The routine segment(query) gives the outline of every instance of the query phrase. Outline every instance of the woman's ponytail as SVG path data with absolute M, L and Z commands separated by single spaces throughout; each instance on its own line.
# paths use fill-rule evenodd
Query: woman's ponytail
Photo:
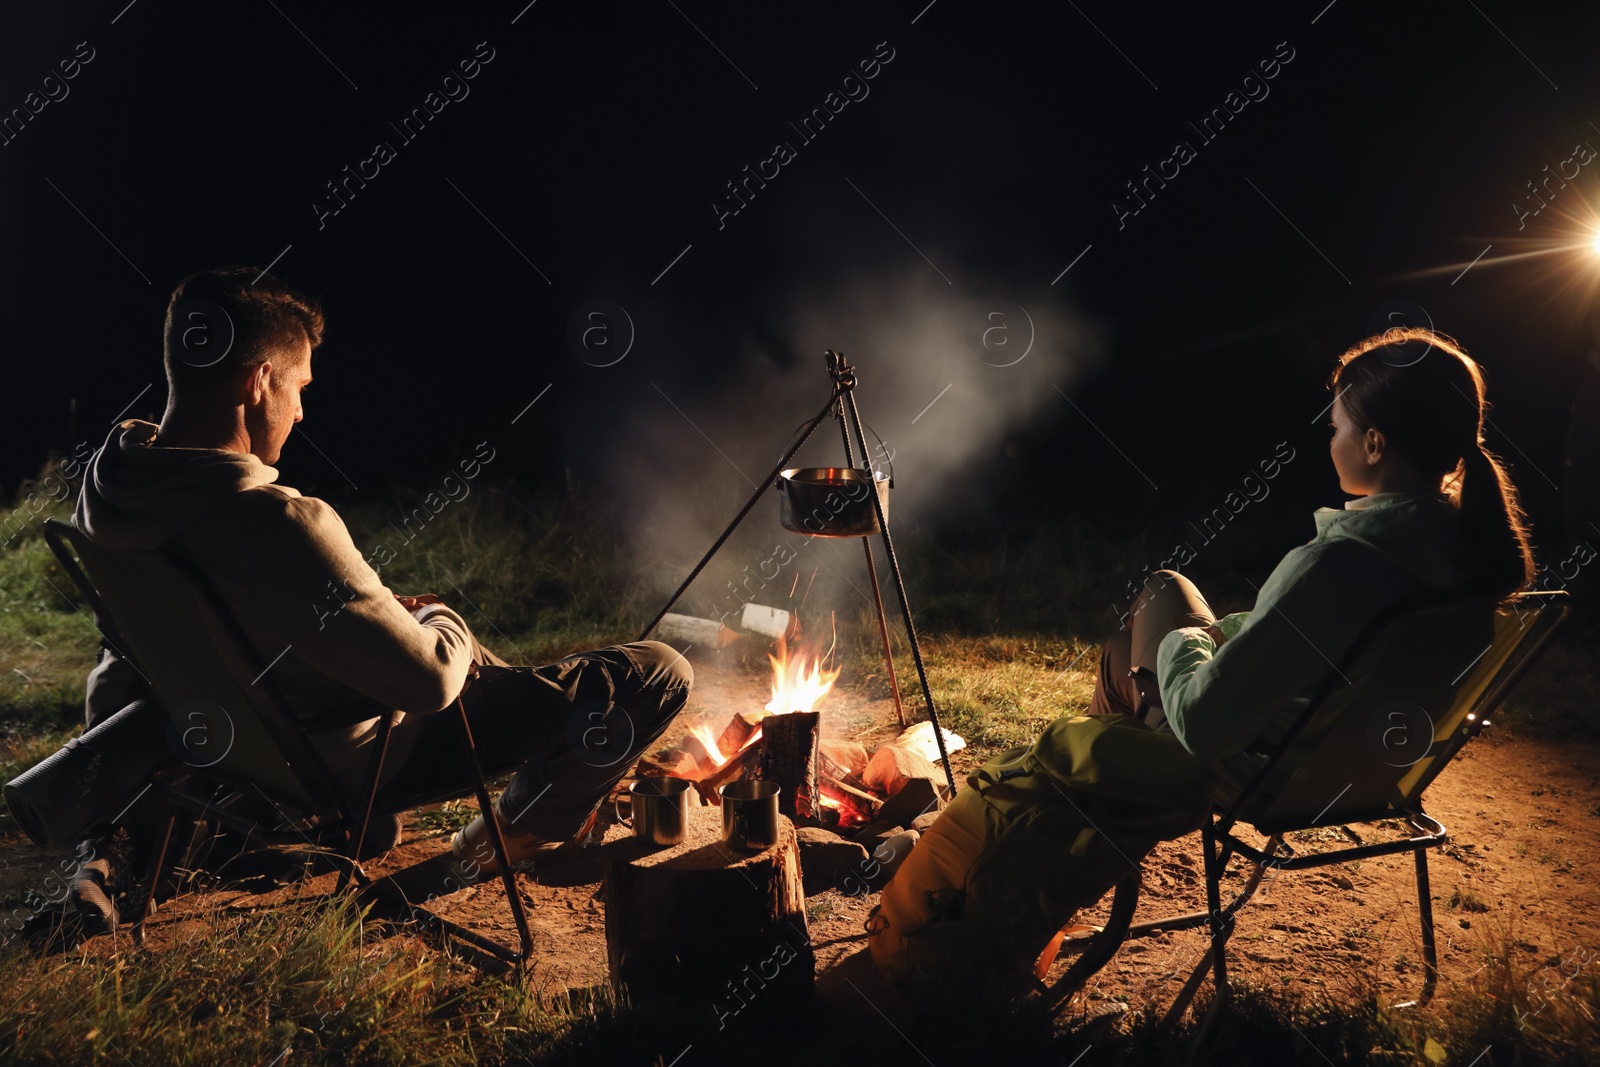
M 1480 563 L 1477 579 L 1473 584 L 1476 591 L 1504 595 L 1530 586 L 1536 576 L 1528 531 L 1517 492 L 1500 460 L 1479 442 L 1465 452 L 1460 478 L 1458 502 L 1467 539 Z

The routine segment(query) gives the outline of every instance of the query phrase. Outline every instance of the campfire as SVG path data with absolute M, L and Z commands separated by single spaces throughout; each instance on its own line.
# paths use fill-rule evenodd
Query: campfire
M 743 777 L 770 779 L 781 784 L 780 807 L 802 825 L 814 825 L 845 833 L 876 822 L 885 804 L 914 778 L 927 778 L 926 793 L 938 796 L 935 746 L 930 723 L 920 723 L 871 754 L 859 742 L 820 738 L 820 705 L 838 680 L 840 669 L 825 665 L 829 656 L 801 642 L 792 648 L 781 635 L 771 655 L 771 697 L 764 709 L 738 712 L 717 732 L 712 724 L 701 723 L 691 727 L 681 746 L 640 761 L 639 774 L 673 775 L 693 781 L 703 803 L 719 804 L 718 787 Z M 947 731 L 944 738 L 952 751 L 964 742 Z

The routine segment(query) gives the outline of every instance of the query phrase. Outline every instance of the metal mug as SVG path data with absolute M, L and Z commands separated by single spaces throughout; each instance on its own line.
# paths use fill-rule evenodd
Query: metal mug
M 634 782 L 626 792 L 630 801 L 630 816 L 625 818 L 620 811 L 621 795 L 615 799 L 618 821 L 631 828 L 635 837 L 661 847 L 676 845 L 685 840 L 689 810 L 690 780 L 672 777 L 647 777 Z
M 778 802 L 780 787 L 775 781 L 741 779 L 719 787 L 722 815 L 722 841 L 734 847 L 748 851 L 762 851 L 777 844 L 779 833 Z

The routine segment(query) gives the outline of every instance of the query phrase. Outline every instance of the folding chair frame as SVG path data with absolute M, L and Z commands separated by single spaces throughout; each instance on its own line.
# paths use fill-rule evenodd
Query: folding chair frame
M 375 885 L 359 861 L 373 814 L 389 815 L 427 803 L 460 796 L 460 791 L 444 791 L 439 796 L 411 797 L 393 805 L 378 805 L 379 784 L 396 713 L 383 714 L 366 772 L 358 809 L 352 813 L 328 766 L 299 730 L 314 733 L 350 724 L 346 716 L 299 722 L 270 683 L 260 685 L 273 712 L 257 716 L 309 796 L 320 799 L 326 810 L 306 812 L 307 819 L 321 819 L 331 812 L 334 818 L 316 828 L 343 830 L 347 844 L 335 893 L 343 893 L 353 882 L 361 886 Z M 165 810 L 144 880 L 142 898 L 135 911 L 131 931 L 135 944 L 142 944 L 146 920 L 152 912 L 156 888 L 172 869 L 172 839 L 180 808 L 267 843 L 295 846 L 315 844 L 260 784 L 187 767 L 157 773 L 147 788 L 165 801 Z M 485 820 L 521 947 L 515 950 L 442 918 L 424 907 L 400 901 L 408 916 L 519 968 L 532 956 L 533 943 L 526 916 L 494 808 L 460 694 L 449 711 L 461 726 L 464 765 Z M 97 628 L 113 650 L 144 673 L 112 614 L 79 558 L 78 539 L 84 536 L 75 526 L 52 519 L 44 523 L 44 538 L 64 570 L 91 607 Z M 213 636 L 261 677 L 265 667 L 240 625 L 200 572 L 182 558 L 162 553 L 159 560 L 179 571 L 224 632 Z M 253 789 L 269 802 L 283 819 L 279 827 L 270 829 L 212 802 L 216 785 Z M 204 796 L 183 788 L 190 778 L 208 782 L 214 788 Z
M 1319 712 L 1333 686 L 1330 676 L 1237 798 L 1225 809 L 1208 811 L 1201 832 L 1207 908 L 1203 910 L 1134 923 L 1142 878 L 1137 870 L 1115 886 L 1105 927 L 1065 945 L 1062 951 L 1077 951 L 1077 957 L 1053 984 L 1040 983 L 1047 1007 L 1057 1010 L 1116 954 L 1125 941 L 1177 930 L 1207 928 L 1210 943 L 1164 1017 L 1167 1024 L 1177 1023 L 1209 972 L 1217 990 L 1201 1032 L 1207 1030 L 1229 997 L 1225 946 L 1234 931 L 1236 914 L 1250 901 L 1268 871 L 1299 870 L 1406 852 L 1414 856 L 1423 963 L 1423 985 L 1418 997 L 1394 1007 L 1417 1007 L 1429 1003 L 1436 988 L 1438 968 L 1427 853 L 1448 841 L 1448 829 L 1421 809 L 1421 794 L 1449 761 L 1442 761 L 1416 789 L 1416 809 L 1400 813 L 1374 813 L 1376 818 L 1405 817 L 1416 836 L 1297 856 L 1282 838 L 1289 831 L 1333 826 L 1347 831 L 1348 824 L 1370 820 L 1343 816 L 1280 829 L 1259 848 L 1239 839 L 1234 832 L 1243 812 Z M 1571 610 L 1565 591 L 1518 594 L 1501 607 L 1532 605 L 1534 633 L 1526 635 L 1472 707 L 1456 750 L 1489 725 L 1489 717 L 1542 653 Z M 1235 853 L 1252 865 L 1244 884 L 1226 905 L 1222 904 L 1221 879 Z M 1417 606 L 1414 602 L 1389 611 L 1369 626 L 1346 657 L 1347 667 L 1396 616 Z

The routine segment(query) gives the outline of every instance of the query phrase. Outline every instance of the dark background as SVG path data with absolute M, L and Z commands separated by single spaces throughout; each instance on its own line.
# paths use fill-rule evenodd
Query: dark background
M 85 40 L 96 56 L 0 155 L 0 306 L 6 337 L 0 495 L 81 440 L 98 445 L 116 415 L 159 418 L 161 320 L 171 286 L 199 267 L 277 262 L 273 273 L 324 300 L 329 324 L 303 426 L 280 462 L 284 482 L 338 501 L 430 484 L 483 439 L 498 449 L 492 477 L 526 490 L 648 494 L 656 513 L 692 496 L 712 532 L 828 394 L 819 352 L 840 347 L 862 368 L 861 408 L 896 453 L 903 521 L 959 526 L 1083 517 L 1108 538 L 1204 516 L 1282 441 L 1297 452 L 1252 523 L 1285 548 L 1310 536 L 1309 509 L 1343 500 L 1325 458 L 1324 383 L 1333 358 L 1399 308 L 1460 338 L 1489 370 L 1496 409 L 1489 443 L 1512 463 L 1548 558 L 1566 545 L 1561 488 L 1572 399 L 1594 372 L 1595 161 L 1520 232 L 1513 204 L 1582 142 L 1600 145 L 1593 4 L 1415 3 L 981 5 L 948 0 L 877 4 L 583 4 L 565 0 L 459 5 L 196 3 L 116 1 L 0 14 L 0 111 L 14 107 Z M 620 363 L 568 343 L 568 320 L 591 299 L 624 307 L 637 336 Z M 883 40 L 895 56 L 811 145 L 788 130 Z M 483 40 L 495 57 L 410 145 L 389 129 Z M 1209 145 L 1188 130 L 1282 42 L 1295 56 Z M 710 201 L 783 138 L 799 156 L 720 230 Z M 1111 202 L 1184 138 L 1198 156 L 1121 230 Z M 398 155 L 320 229 L 311 202 L 381 139 Z M 1010 367 L 1025 338 L 1020 308 L 1034 321 L 1034 349 Z

